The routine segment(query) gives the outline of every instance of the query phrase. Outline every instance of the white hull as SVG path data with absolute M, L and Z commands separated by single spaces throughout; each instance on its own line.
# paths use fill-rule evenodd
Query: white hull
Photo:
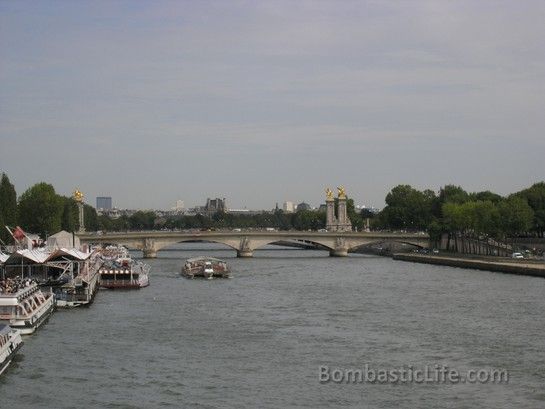
M 0 375 L 4 372 L 12 361 L 17 352 L 23 344 L 20 333 L 20 331 L 11 331 L 7 336 L 4 332 L 3 336 L 2 334 L 3 340 L 0 344 Z M 6 337 L 8 338 L 6 343 Z
M 16 319 L 10 320 L 9 325 L 13 328 L 19 330 L 22 335 L 29 335 L 35 332 L 47 319 L 53 312 L 55 306 L 55 302 L 54 298 L 52 294 L 50 294 L 45 302 L 40 307 L 38 311 L 30 317 L 23 319 Z

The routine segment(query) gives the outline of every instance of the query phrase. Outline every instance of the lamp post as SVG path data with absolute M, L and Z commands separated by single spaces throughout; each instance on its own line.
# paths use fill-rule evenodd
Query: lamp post
M 76 202 L 78 207 L 79 221 L 79 226 L 78 233 L 82 233 L 85 232 L 84 219 L 84 207 L 83 200 L 84 196 L 82 192 L 77 189 L 73 192 L 73 197 Z

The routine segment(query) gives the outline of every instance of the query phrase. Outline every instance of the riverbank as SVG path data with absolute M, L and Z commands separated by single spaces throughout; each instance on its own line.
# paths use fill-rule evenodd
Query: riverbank
M 408 253 L 395 253 L 392 258 L 395 260 L 455 267 L 476 269 L 510 274 L 527 275 L 545 278 L 545 263 L 541 261 L 528 260 L 526 259 L 520 260 L 504 258 L 480 257 L 469 257 L 458 255 L 435 255 Z

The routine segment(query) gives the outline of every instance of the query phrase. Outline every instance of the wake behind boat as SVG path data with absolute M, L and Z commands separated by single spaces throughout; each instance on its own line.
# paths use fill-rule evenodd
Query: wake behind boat
M 182 275 L 188 278 L 200 277 L 209 279 L 216 278 L 230 278 L 230 270 L 225 261 L 216 258 L 208 257 L 194 257 L 186 260 L 181 270 Z

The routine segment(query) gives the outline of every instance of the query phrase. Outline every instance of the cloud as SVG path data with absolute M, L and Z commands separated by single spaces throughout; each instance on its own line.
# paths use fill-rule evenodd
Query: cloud
M 20 174 L 21 187 L 37 182 L 45 171 L 27 172 L 16 158 L 24 153 L 27 163 L 43 163 L 44 155 L 65 165 L 48 163 L 48 175 L 69 190 L 73 179 L 88 180 L 89 192 L 120 191 L 126 206 L 166 207 L 179 195 L 203 195 L 202 190 L 231 192 L 231 202 L 260 207 L 282 200 L 275 195 L 302 195 L 301 200 L 320 200 L 323 183 L 340 184 L 344 178 L 367 195 L 371 204 L 381 205 L 385 192 L 398 182 L 409 181 L 435 187 L 451 180 L 453 167 L 462 154 L 469 157 L 466 170 L 456 172 L 458 183 L 485 187 L 495 183 L 500 191 L 512 191 L 541 177 L 533 162 L 537 152 L 543 149 L 545 90 L 544 2 L 474 2 L 470 1 L 364 2 L 196 2 L 182 2 L 2 3 L 0 9 L 0 146 L 8 173 Z M 149 181 L 154 194 L 139 195 L 142 180 Z M 507 175 L 500 159 L 509 160 L 511 176 Z M 180 194 L 154 181 L 178 187 Z M 252 193 L 263 189 L 266 180 L 266 192 L 257 197 Z M 215 166 L 201 166 L 204 157 Z M 83 153 L 89 154 L 92 160 L 81 159 Z M 122 178 L 108 178 L 117 171 Z M 121 152 L 126 159 L 119 168 Z M 497 171 L 481 172 L 483 166 Z M 240 179 L 248 189 L 239 188 Z

